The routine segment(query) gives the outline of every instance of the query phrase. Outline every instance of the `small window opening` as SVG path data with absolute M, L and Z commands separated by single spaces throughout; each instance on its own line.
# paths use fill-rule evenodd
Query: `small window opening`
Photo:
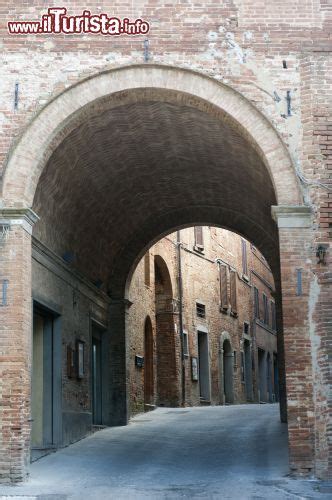
M 197 316 L 201 318 L 205 318 L 206 316 L 206 314 L 205 305 L 200 303 L 196 303 L 196 312 Z

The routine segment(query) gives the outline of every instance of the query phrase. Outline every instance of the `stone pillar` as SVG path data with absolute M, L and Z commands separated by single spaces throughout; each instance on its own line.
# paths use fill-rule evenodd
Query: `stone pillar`
M 127 354 L 126 329 L 128 310 L 131 304 L 127 299 L 113 299 L 110 306 L 110 327 L 109 331 L 110 337 L 110 379 L 109 383 L 110 393 L 110 404 L 109 419 L 106 423 L 113 426 L 126 425 L 128 422 L 128 395 L 129 373 L 127 366 Z
M 30 393 L 31 359 L 32 315 L 31 279 L 31 240 L 32 226 L 38 217 L 29 209 L 0 209 L 0 259 L 1 263 L 0 272 L 0 482 L 14 482 L 23 480 L 27 477 L 30 454 Z
M 310 285 L 313 279 L 312 267 L 313 251 L 313 239 L 312 216 L 310 208 L 305 206 L 277 206 L 272 208 L 272 214 L 278 225 L 279 231 L 283 320 L 288 423 L 290 470 L 297 475 L 312 475 L 315 471 L 315 456 L 314 437 L 315 413 L 313 389 L 312 348 L 312 341 L 310 333 L 310 308 L 309 303 Z

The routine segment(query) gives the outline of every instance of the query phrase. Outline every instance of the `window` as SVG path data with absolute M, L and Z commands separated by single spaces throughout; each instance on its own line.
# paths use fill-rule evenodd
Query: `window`
M 236 274 L 237 274 L 235 271 L 231 270 L 230 273 L 230 297 L 231 313 L 235 316 L 237 316 L 237 278 Z
M 276 331 L 276 313 L 275 302 L 271 300 L 271 319 L 272 325 L 271 325 L 273 330 Z
M 202 251 L 204 248 L 203 231 L 203 227 L 201 226 L 196 226 L 194 227 L 195 245 L 195 249 L 198 250 Z
M 264 312 L 263 320 L 264 324 L 269 325 L 269 314 L 268 299 L 266 295 L 266 294 L 263 293 L 263 314 Z
M 259 291 L 256 286 L 255 288 L 254 286 L 254 308 L 255 318 L 259 319 L 260 318 L 260 314 L 259 297 Z
M 250 327 L 248 322 L 244 322 L 243 325 L 243 332 L 245 335 L 249 335 L 249 329 Z
M 242 252 L 242 270 L 243 274 L 247 276 L 248 272 L 247 259 L 247 247 L 246 242 L 245 240 L 241 238 Z
M 228 307 L 228 303 L 227 282 L 227 269 L 226 265 L 220 264 L 220 268 L 219 272 L 220 276 L 220 302 L 221 310 L 226 311 L 227 311 Z
M 200 303 L 196 303 L 196 312 L 197 316 L 201 318 L 205 318 L 206 316 L 205 305 Z
M 190 356 L 189 355 L 189 344 L 188 333 L 185 331 L 183 331 L 183 355 L 186 357 Z
M 147 252 L 144 257 L 144 281 L 146 286 L 150 286 L 150 254 L 151 253 Z

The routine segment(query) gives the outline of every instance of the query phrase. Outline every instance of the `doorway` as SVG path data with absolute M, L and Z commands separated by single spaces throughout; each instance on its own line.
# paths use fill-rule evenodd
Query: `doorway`
M 267 399 L 269 403 L 273 402 L 273 398 L 272 381 L 272 375 L 271 360 L 271 356 L 269 352 L 267 354 L 266 361 L 267 385 Z
M 226 339 L 223 344 L 223 370 L 224 392 L 224 400 L 225 404 L 231 404 L 234 402 L 233 385 L 234 358 L 234 357 L 230 341 Z
M 198 355 L 199 373 L 199 377 L 200 401 L 210 401 L 210 382 L 209 359 L 208 334 L 205 332 L 198 331 Z
M 149 317 L 147 317 L 145 322 L 144 343 L 144 405 L 152 405 L 154 401 L 154 372 L 153 361 L 154 357 L 153 340 L 153 333 L 151 321 Z
M 102 398 L 103 390 L 103 370 L 102 355 L 103 351 L 102 347 L 103 343 L 103 329 L 98 325 L 92 321 L 92 425 L 103 425 L 103 419 L 102 415 L 103 409 Z
M 248 340 L 244 340 L 244 359 L 245 379 L 246 397 L 247 401 L 252 401 L 253 399 L 253 394 L 252 373 L 252 363 L 251 352 L 250 343 Z
M 166 406 L 175 407 L 179 406 L 181 399 L 180 387 L 179 352 L 179 344 L 175 330 L 175 325 L 177 318 L 173 297 L 173 292 L 171 278 L 168 267 L 164 259 L 160 255 L 155 255 L 154 260 L 154 272 L 155 288 L 156 354 L 157 382 L 157 393 L 156 398 L 158 406 Z
M 278 363 L 278 358 L 276 353 L 274 353 L 273 356 L 273 360 L 274 380 L 274 398 L 275 402 L 279 402 L 279 382 Z
M 259 401 L 266 402 L 267 402 L 267 379 L 266 366 L 267 368 L 266 359 L 266 354 L 264 350 L 260 349 L 258 349 L 258 356 L 259 378 Z
M 32 345 L 32 370 L 31 393 L 31 462 L 45 455 L 60 444 L 61 408 L 61 336 L 58 330 L 58 321 L 55 315 L 47 310 L 35 304 L 34 305 Z

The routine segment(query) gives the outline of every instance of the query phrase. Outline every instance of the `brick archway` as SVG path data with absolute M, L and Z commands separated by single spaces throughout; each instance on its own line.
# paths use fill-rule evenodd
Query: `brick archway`
M 159 406 L 178 406 L 180 402 L 179 388 L 180 384 L 179 378 L 180 370 L 178 365 L 179 361 L 179 352 L 178 337 L 175 332 L 176 314 L 174 303 L 171 279 L 168 267 L 164 259 L 159 255 L 154 255 L 155 292 L 156 335 L 157 365 L 157 401 Z
M 150 98 L 152 89 L 158 93 L 159 88 L 169 92 L 175 100 L 179 100 L 179 94 L 183 95 L 185 101 L 193 103 L 208 112 L 222 111 L 224 118 L 234 123 L 254 146 L 262 157 L 271 177 L 279 205 L 302 205 L 303 199 L 289 152 L 271 124 L 249 101 L 231 88 L 199 73 L 174 67 L 153 65 L 134 65 L 104 72 L 87 79 L 68 89 L 50 101 L 32 121 L 10 153 L 5 168 L 2 189 L 3 205 L 7 207 L 31 207 L 40 175 L 51 154 L 70 132 L 93 113 L 122 104 L 137 100 L 137 94 L 131 91 L 142 89 L 149 89 L 144 96 Z
M 126 131 L 132 121 L 136 132 L 141 130 L 139 120 L 141 110 L 150 113 L 150 121 L 144 123 L 151 134 L 158 129 L 152 122 L 162 125 L 174 119 L 167 131 L 180 124 L 173 135 L 172 147 L 177 146 L 176 167 L 190 149 L 183 151 L 176 142 L 179 129 L 185 140 L 190 125 L 202 150 L 207 142 L 212 155 L 226 131 L 223 146 L 227 147 L 234 165 L 237 151 L 241 157 L 240 166 L 246 177 L 242 182 L 242 189 L 256 187 L 246 162 L 253 168 L 257 165 L 257 196 L 261 196 L 261 203 L 255 199 L 247 207 L 240 191 L 233 205 L 233 196 L 239 186 L 234 171 L 227 203 L 223 205 L 216 186 L 219 173 L 216 156 L 207 157 L 205 167 L 216 165 L 207 175 L 192 184 L 195 196 L 203 183 L 208 187 L 199 201 L 187 191 L 188 202 L 179 189 L 178 198 L 161 197 L 158 191 L 155 197 L 162 209 L 159 213 L 154 210 L 144 219 L 134 219 L 125 240 L 118 243 L 109 272 L 112 300 L 110 311 L 116 356 L 113 390 L 118 405 L 111 416 L 113 423 L 127 423 L 126 350 L 126 307 L 125 293 L 127 277 L 135 261 L 151 242 L 163 233 L 180 226 L 205 223 L 226 226 L 261 244 L 262 249 L 274 255 L 274 270 L 278 273 L 279 255 L 277 246 L 279 233 L 288 392 L 288 406 L 291 467 L 299 474 L 312 473 L 321 450 L 319 440 L 315 442 L 315 409 L 312 388 L 311 346 L 308 330 L 309 320 L 309 292 L 312 279 L 310 268 L 312 230 L 310 210 L 305 205 L 290 156 L 280 137 L 267 119 L 247 100 L 231 88 L 201 74 L 182 69 L 152 65 L 140 65 L 105 72 L 81 82 L 55 98 L 37 115 L 10 153 L 5 170 L 2 188 L 2 222 L 11 226 L 10 238 L 1 248 L 2 257 L 7 263 L 9 280 L 15 283 L 15 290 L 1 324 L 4 333 L 10 328 L 17 345 L 15 368 L 2 376 L 2 387 L 7 407 L 3 410 L 9 414 L 13 387 L 20 387 L 20 409 L 2 428 L 2 454 L 13 457 L 6 473 L 11 480 L 22 479 L 26 473 L 29 454 L 29 412 L 31 332 L 31 227 L 36 219 L 30 208 L 36 206 L 41 209 L 44 226 L 65 226 L 71 215 L 66 209 L 53 220 L 52 206 L 48 212 L 47 194 L 66 187 L 66 169 L 57 168 L 68 149 L 62 147 L 76 137 L 80 147 L 89 143 L 88 124 L 103 126 L 111 123 Z M 104 218 L 99 214 L 99 221 L 92 216 L 98 207 L 88 205 L 80 215 L 81 236 L 87 236 L 93 223 L 98 227 L 107 227 L 107 213 L 118 210 L 119 217 L 127 215 L 116 206 L 109 205 Z M 83 189 L 80 171 L 72 157 L 70 165 L 77 187 L 63 202 L 75 204 Z M 147 183 L 149 171 L 138 171 L 131 181 L 131 195 L 137 194 L 141 173 Z M 302 272 L 302 295 L 296 294 L 296 269 Z M 221 185 L 227 185 L 227 175 L 233 171 L 225 160 Z M 176 180 L 181 187 L 190 171 L 191 159 L 189 165 Z M 151 188 L 167 183 L 158 170 Z M 3 353 L 12 356 L 11 346 L 3 335 Z M 306 362 L 304 383 L 302 367 L 297 368 L 298 357 Z M 141 205 L 145 209 L 143 197 L 138 197 L 133 210 Z M 122 117 L 133 110 L 133 118 L 120 123 Z M 91 243 L 96 242 L 96 235 L 91 231 Z M 92 254 L 89 247 L 82 261 Z M 167 159 L 168 150 L 164 144 L 163 155 Z M 273 212 L 275 223 L 271 217 L 271 205 L 275 205 Z M 61 240 L 61 235 L 54 235 L 54 242 Z M 167 196 L 176 184 L 171 182 Z M 118 233 L 124 230 L 120 219 Z M 162 167 L 167 173 L 167 160 Z M 96 190 L 94 201 L 99 198 Z M 144 157 L 139 166 L 144 165 Z
M 230 334 L 225 330 L 220 336 L 219 343 L 219 372 L 220 394 L 220 400 L 222 404 L 230 403 L 234 403 L 233 386 L 234 357 L 234 353 L 232 345 L 231 338 Z

